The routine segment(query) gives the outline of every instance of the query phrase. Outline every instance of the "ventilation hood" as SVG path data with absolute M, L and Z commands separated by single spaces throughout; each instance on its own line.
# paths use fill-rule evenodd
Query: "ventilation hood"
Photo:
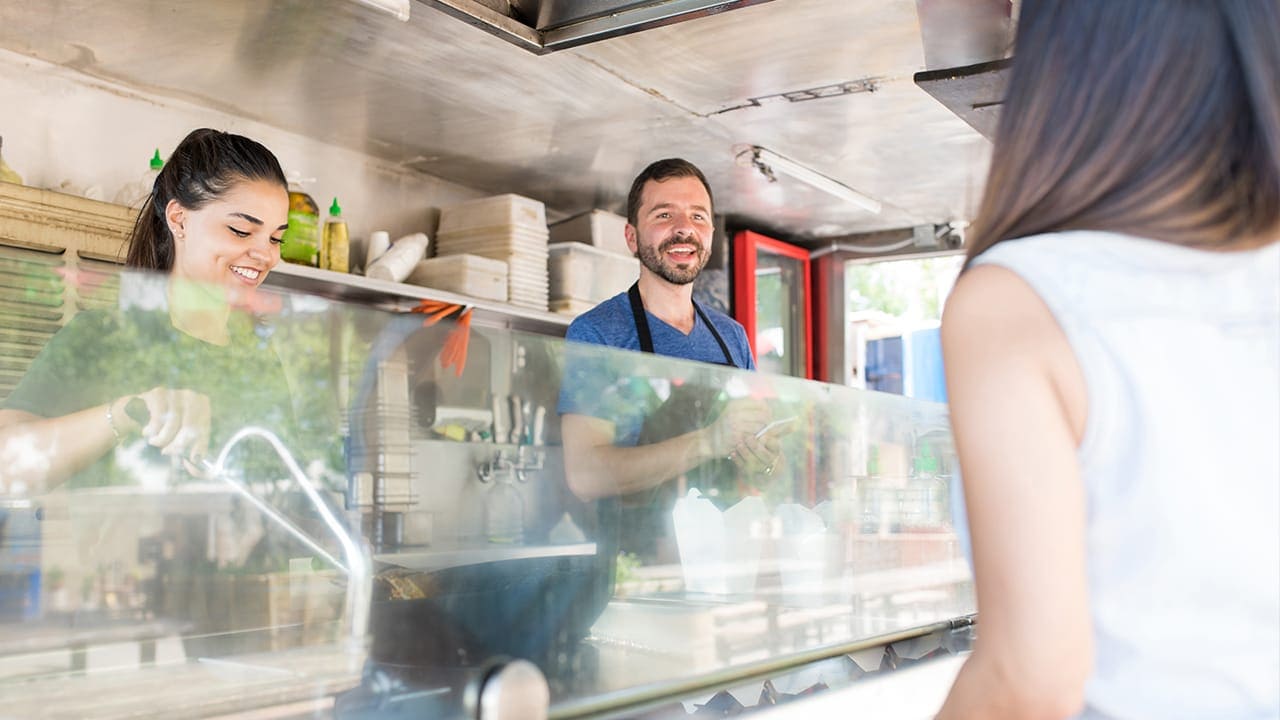
M 542 54 L 735 9 L 765 3 L 771 0 L 423 0 L 422 4 L 432 6 L 529 51 Z

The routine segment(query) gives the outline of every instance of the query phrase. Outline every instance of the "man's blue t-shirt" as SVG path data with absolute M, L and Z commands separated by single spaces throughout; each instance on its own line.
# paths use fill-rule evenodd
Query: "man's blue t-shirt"
M 594 344 L 639 351 L 640 344 L 627 292 L 616 295 L 576 318 L 569 327 L 566 336 L 567 341 Z M 646 311 L 655 354 L 711 363 L 724 364 L 726 360 L 719 344 L 699 314 L 695 312 L 695 322 L 692 331 L 687 335 Z M 755 363 L 743 327 L 736 321 L 721 312 L 699 305 L 713 324 L 728 348 L 734 365 L 740 368 L 755 370 Z
M 643 421 L 659 402 L 648 382 L 636 382 L 631 378 L 621 377 L 595 354 L 574 352 L 571 345 L 567 352 L 565 375 L 557 409 L 560 414 L 582 414 L 609 420 L 615 424 L 615 443 L 622 445 L 634 444 L 639 436 Z M 627 293 L 621 293 L 576 318 L 569 327 L 566 336 L 567 341 L 639 351 L 640 343 Z M 722 349 L 700 315 L 696 313 L 693 330 L 687 335 L 646 311 L 655 354 L 717 364 L 727 362 Z M 713 309 L 701 306 L 724 342 L 736 367 L 754 370 L 755 364 L 743 327 L 730 317 Z

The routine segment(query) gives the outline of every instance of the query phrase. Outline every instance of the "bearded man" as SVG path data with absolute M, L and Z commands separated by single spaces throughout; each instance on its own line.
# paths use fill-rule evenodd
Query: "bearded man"
M 729 316 L 693 301 L 693 282 L 709 260 L 714 229 L 712 192 L 702 172 L 686 160 L 675 158 L 653 162 L 634 179 L 628 198 L 626 242 L 641 264 L 638 281 L 629 289 L 576 318 L 567 330 L 567 341 L 632 350 L 748 370 L 756 369 L 744 328 Z M 569 362 L 560 402 L 567 478 L 572 492 L 584 499 L 626 495 L 649 489 L 709 461 L 728 458 L 753 468 L 771 467 L 778 454 L 776 439 L 757 434 L 771 419 L 760 402 L 728 399 L 721 386 L 730 373 L 713 373 L 706 384 L 686 383 L 656 410 L 644 410 L 628 400 L 625 378 L 602 390 L 598 359 L 580 351 L 587 358 Z

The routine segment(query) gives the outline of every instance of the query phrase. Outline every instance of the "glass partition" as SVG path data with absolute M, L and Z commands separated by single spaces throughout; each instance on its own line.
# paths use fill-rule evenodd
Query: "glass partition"
M 265 707 L 337 717 L 473 717 L 475 685 L 502 659 L 527 659 L 546 677 L 552 716 L 621 709 L 643 697 L 688 693 L 688 682 L 835 649 L 973 613 L 971 583 L 950 522 L 949 493 L 955 464 L 944 406 L 807 381 L 603 348 L 431 317 L 264 289 L 230 298 L 146 276 L 69 267 L 54 256 L 0 249 L 0 347 L 11 379 L 0 418 L 0 693 L 15 716 L 224 715 Z M 151 443 L 169 433 L 195 433 L 179 454 L 164 455 Z M 183 420 L 152 416 L 167 407 Z M 45 317 L 38 329 L 23 313 Z

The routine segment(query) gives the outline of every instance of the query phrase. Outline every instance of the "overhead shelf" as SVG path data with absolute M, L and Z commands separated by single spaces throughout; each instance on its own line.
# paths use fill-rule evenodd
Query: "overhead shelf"
M 59 254 L 71 249 L 73 256 L 122 263 L 135 212 L 125 207 L 42 189 L 0 182 L 0 244 Z M 472 323 L 479 325 L 563 337 L 571 318 L 545 311 L 539 311 L 424 287 L 280 262 L 267 277 L 266 285 L 343 301 L 371 304 L 408 311 L 424 298 L 473 307 Z
M 387 281 L 282 262 L 268 276 L 266 284 L 276 287 L 303 292 L 342 301 L 371 304 L 407 311 L 415 306 L 419 300 L 428 299 L 464 305 L 471 308 L 473 324 L 562 337 L 572 319 L 564 315 L 530 309 L 410 284 Z

